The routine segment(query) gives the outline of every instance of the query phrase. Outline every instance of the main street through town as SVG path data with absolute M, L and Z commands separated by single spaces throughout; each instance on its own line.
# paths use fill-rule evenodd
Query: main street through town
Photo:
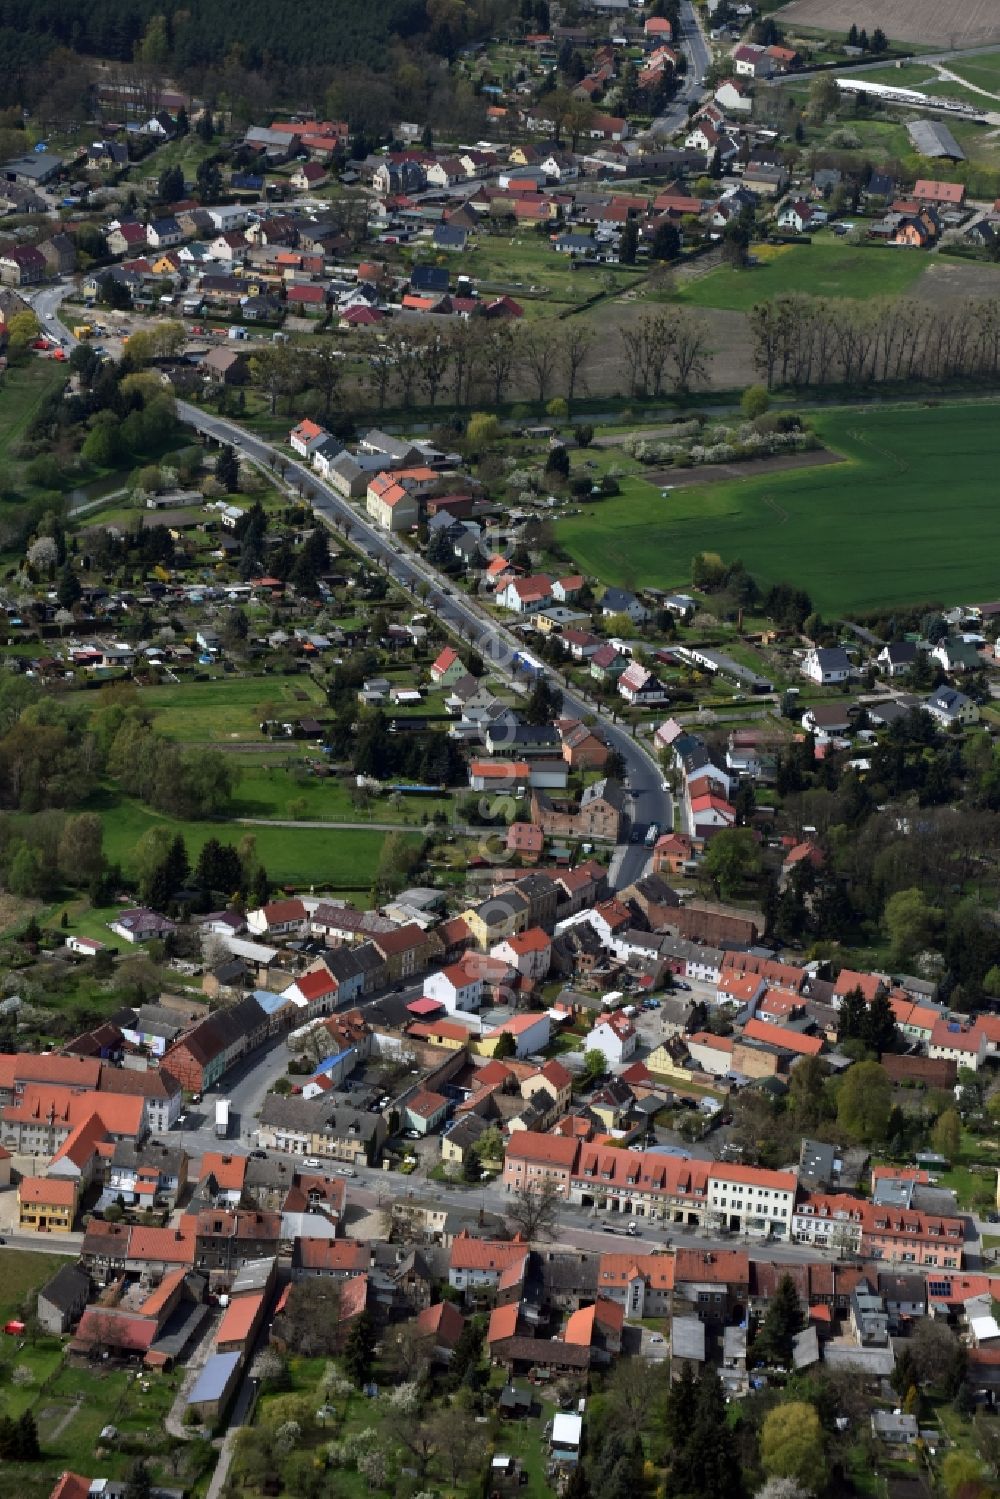
M 177 410 L 182 419 L 210 438 L 236 446 L 242 455 L 274 471 L 280 465 L 284 481 L 298 489 L 320 518 L 335 530 L 347 531 L 351 543 L 417 601 L 426 593 L 428 606 L 445 628 L 478 650 L 496 672 L 524 687 L 525 678 L 516 658 L 526 649 L 520 641 L 481 606 L 399 541 L 378 528 L 304 465 L 288 460 L 279 449 L 231 421 L 179 400 Z M 641 840 L 618 845 L 611 867 L 609 880 L 615 889 L 625 888 L 643 873 L 650 857 L 640 837 L 654 823 L 665 829 L 673 829 L 673 806 L 660 769 L 650 752 L 620 723 L 550 669 L 544 668 L 544 676 L 563 693 L 564 714 L 600 718 L 605 739 L 622 756 L 634 809 L 632 825 Z

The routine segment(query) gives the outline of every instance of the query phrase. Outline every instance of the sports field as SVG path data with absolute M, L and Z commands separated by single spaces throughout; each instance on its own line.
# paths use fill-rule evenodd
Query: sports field
M 701 550 L 717 551 L 727 560 L 738 558 L 763 582 L 787 581 L 805 587 L 823 612 L 862 610 L 888 603 L 977 601 L 995 598 L 1000 591 L 995 562 L 1000 546 L 1000 510 L 994 477 L 1000 464 L 999 407 L 990 403 L 942 404 L 817 413 L 814 424 L 821 439 L 844 459 L 844 463 L 754 477 L 719 484 L 679 488 L 662 497 L 658 488 L 635 478 L 623 484 L 623 495 L 560 522 L 560 540 L 584 571 L 608 583 L 674 588 L 689 581 L 691 558 Z
M 852 246 L 828 232 L 821 232 L 812 243 L 782 246 L 754 245 L 750 253 L 760 262 L 743 271 L 722 266 L 684 284 L 680 298 L 690 306 L 747 311 L 757 303 L 784 293 L 799 292 L 819 296 L 860 299 L 897 295 L 909 290 L 926 268 L 926 258 L 901 248 Z

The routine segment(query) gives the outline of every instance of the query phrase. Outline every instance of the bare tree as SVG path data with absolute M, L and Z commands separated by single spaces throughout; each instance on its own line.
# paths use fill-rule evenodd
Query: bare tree
M 536 1187 L 526 1186 L 519 1189 L 513 1194 L 505 1216 L 511 1233 L 519 1233 L 528 1241 L 551 1237 L 556 1226 L 559 1204 L 561 1197 L 556 1183 L 550 1178 L 542 1178 Z
M 559 347 L 547 327 L 537 325 L 522 336 L 520 340 L 521 359 L 528 372 L 535 389 L 539 405 L 544 407 L 559 359 Z
M 483 362 L 491 381 L 494 404 L 498 407 L 502 404 L 509 384 L 516 357 L 515 332 L 507 322 L 494 323 L 486 338 L 482 342 Z
M 448 342 L 439 331 L 433 330 L 420 341 L 418 353 L 418 374 L 420 385 L 426 391 L 431 408 L 436 404 L 437 396 L 447 374 L 452 357 L 452 350 Z
M 670 358 L 675 374 L 675 384 L 678 391 L 685 393 L 689 391 L 693 382 L 706 379 L 708 374 L 708 361 L 710 350 L 707 325 L 703 317 L 692 309 L 676 307 L 669 309 L 666 321 L 670 340 Z
M 472 383 L 481 357 L 481 348 L 478 322 L 464 320 L 455 324 L 449 331 L 449 341 L 452 369 L 452 396 L 456 405 L 469 404 Z
M 586 390 L 585 368 L 594 340 L 593 330 L 580 319 L 571 319 L 564 324 L 557 346 L 564 377 L 567 403 L 571 408 L 579 386 Z
M 383 336 L 375 340 L 369 347 L 367 352 L 368 360 L 367 381 L 376 394 L 380 411 L 384 410 L 396 373 L 396 353 L 394 343 Z

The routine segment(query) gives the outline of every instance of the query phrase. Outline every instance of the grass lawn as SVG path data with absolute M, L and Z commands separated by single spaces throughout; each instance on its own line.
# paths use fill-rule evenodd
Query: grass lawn
M 141 689 L 141 702 L 159 713 L 157 729 L 169 738 L 184 743 L 229 742 L 249 739 L 256 744 L 264 743 L 258 726 L 264 718 L 297 718 L 311 716 L 326 703 L 322 691 L 307 675 L 272 675 L 257 677 L 218 677 L 202 682 L 186 681 Z
M 789 581 L 806 588 L 823 611 L 863 610 L 887 603 L 989 599 L 997 591 L 993 561 L 1000 538 L 1000 511 L 993 505 L 985 479 L 1000 461 L 1000 442 L 991 405 L 944 403 L 938 406 L 904 406 L 858 411 L 838 410 L 816 414 L 815 427 L 821 439 L 844 458 L 845 463 L 781 473 L 679 489 L 662 499 L 658 488 L 639 478 L 624 481 L 622 495 L 560 521 L 559 539 L 584 571 L 614 585 L 674 587 L 689 583 L 691 558 L 701 550 L 718 551 L 725 559 L 742 558 L 751 572 L 764 582 Z
M 354 805 L 346 780 L 305 775 L 300 778 L 294 771 L 285 768 L 261 766 L 255 761 L 241 772 L 233 809 L 235 816 L 315 821 L 355 821 L 362 827 L 368 821 L 418 824 L 428 820 L 439 810 L 449 817 L 453 815 L 454 803 L 450 797 L 390 796 L 373 797 L 363 810 Z
M 104 847 L 109 862 L 120 862 L 126 871 L 132 868 L 136 843 L 149 828 L 158 824 L 183 835 L 190 858 L 194 863 L 204 843 L 213 836 L 223 842 L 236 843 L 248 835 L 255 837 L 257 852 L 273 881 L 300 884 L 331 885 L 343 890 L 366 892 L 374 879 L 385 833 L 363 829 L 306 829 L 242 825 L 234 821 L 208 822 L 186 822 L 164 817 L 128 798 L 120 798 L 109 792 L 94 798 L 89 805 L 102 814 L 105 828 Z
M 30 1406 L 36 1419 L 43 1456 L 36 1464 L 5 1464 L 0 1482 L 0 1495 L 29 1499 L 42 1499 L 50 1493 L 59 1475 L 66 1470 L 120 1479 L 125 1477 L 136 1454 L 143 1453 L 149 1458 L 154 1482 L 181 1488 L 195 1481 L 206 1462 L 214 1460 L 215 1453 L 199 1442 L 186 1449 L 175 1474 L 164 1461 L 173 1444 L 162 1423 L 176 1392 L 177 1375 L 163 1376 L 152 1373 L 141 1382 L 129 1372 L 63 1365 L 43 1390 L 36 1383 L 16 1389 L 13 1404 L 5 1396 L 4 1405 L 13 1413 Z M 118 1445 L 104 1448 L 99 1434 L 110 1423 L 121 1433 Z
M 6 480 L 12 479 L 11 470 L 17 466 L 11 455 L 11 448 L 22 440 L 37 409 L 46 396 L 67 377 L 66 367 L 52 361 L 30 355 L 26 363 L 14 366 L 8 373 L 3 386 L 3 396 L 0 402 L 0 456 Z
M 0 1252 L 0 1321 L 5 1321 L 21 1312 L 26 1299 L 43 1286 L 60 1267 L 74 1257 L 67 1255 L 9 1248 L 3 1248 Z
M 946 65 L 949 71 L 966 81 L 1000 96 L 1000 51 L 984 53 L 967 58 L 957 58 L 949 60 Z M 980 100 L 988 106 L 989 101 Z
M 692 306 L 740 311 L 747 311 L 757 303 L 784 293 L 796 292 L 828 297 L 866 299 L 871 297 L 897 295 L 909 289 L 925 269 L 925 258 L 886 247 L 852 246 L 830 235 L 820 235 L 810 245 L 754 246 L 751 252 L 762 263 L 745 271 L 722 266 L 685 284 L 680 299 Z

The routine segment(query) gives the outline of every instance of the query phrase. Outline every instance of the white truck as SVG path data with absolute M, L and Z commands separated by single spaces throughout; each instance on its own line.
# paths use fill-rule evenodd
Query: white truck
M 229 1132 L 230 1116 L 230 1101 L 226 1099 L 216 1101 L 215 1112 L 215 1133 L 218 1138 L 226 1138 Z

